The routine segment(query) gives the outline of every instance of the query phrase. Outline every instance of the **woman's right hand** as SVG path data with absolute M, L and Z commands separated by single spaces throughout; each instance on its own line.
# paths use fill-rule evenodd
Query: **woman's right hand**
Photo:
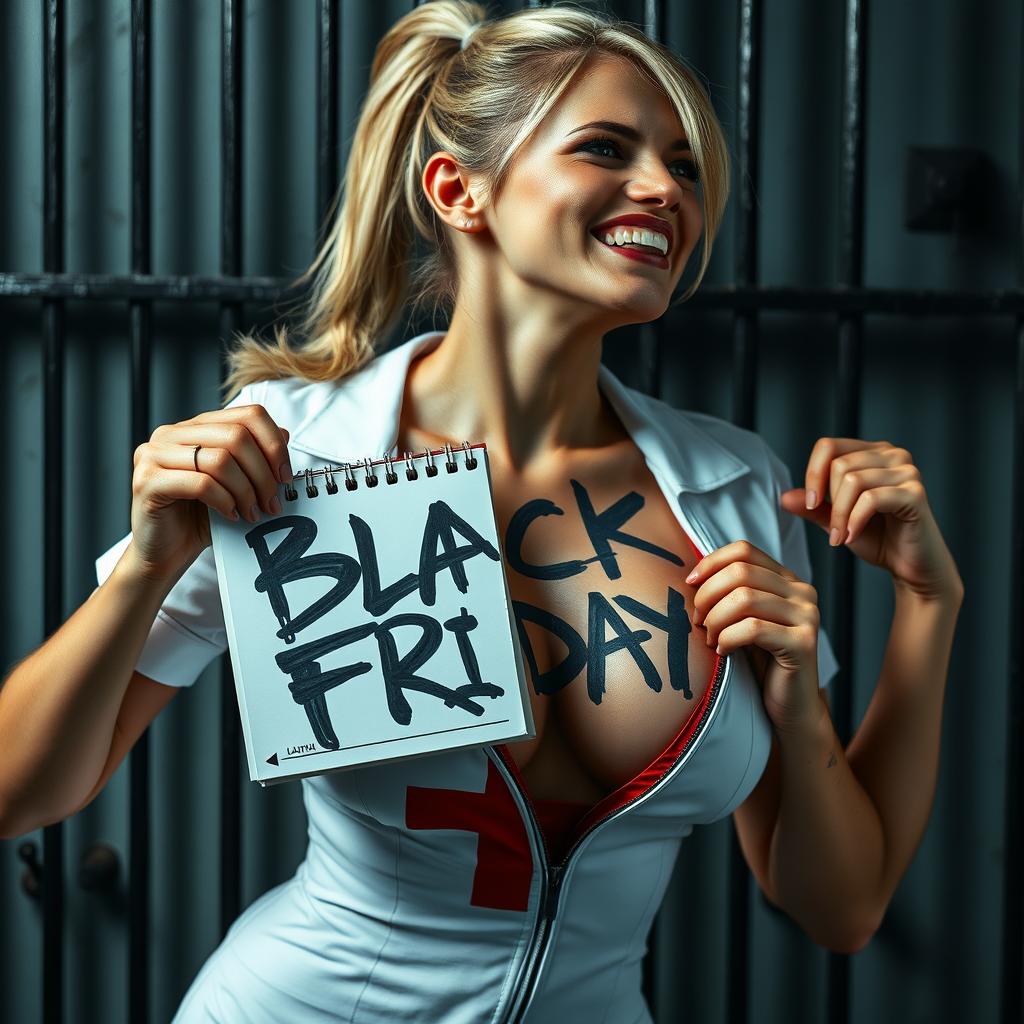
M 175 581 L 211 542 L 208 507 L 232 522 L 242 517 L 253 523 L 261 518 L 253 513 L 254 504 L 271 516 L 281 509 L 272 507 L 280 483 L 292 481 L 287 445 L 289 432 L 276 424 L 261 404 L 250 404 L 201 413 L 188 420 L 156 427 L 149 440 L 135 449 L 131 512 L 132 542 L 137 568 L 148 578 Z M 200 445 L 197 473 L 193 459 L 196 445 Z

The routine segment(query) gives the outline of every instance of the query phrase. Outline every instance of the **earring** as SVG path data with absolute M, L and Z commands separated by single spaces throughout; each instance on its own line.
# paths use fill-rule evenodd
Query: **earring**
M 464 227 L 468 228 L 474 226 L 475 222 L 474 219 L 464 218 L 462 223 Z

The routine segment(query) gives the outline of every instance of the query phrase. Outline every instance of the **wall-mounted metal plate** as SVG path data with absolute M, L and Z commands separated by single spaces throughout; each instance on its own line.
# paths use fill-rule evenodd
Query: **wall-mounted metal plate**
M 910 146 L 907 152 L 905 182 L 905 226 L 908 231 L 959 232 L 969 230 L 979 222 L 980 192 L 986 160 L 984 153 L 974 149 Z

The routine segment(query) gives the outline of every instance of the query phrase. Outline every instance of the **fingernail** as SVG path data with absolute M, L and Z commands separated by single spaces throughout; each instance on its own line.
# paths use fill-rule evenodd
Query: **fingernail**
M 250 515 L 251 519 L 255 522 L 260 520 L 261 514 L 257 504 L 253 504 L 250 510 Z
M 698 573 L 695 568 L 686 578 L 686 583 L 692 583 L 697 579 Z
M 830 540 L 829 542 L 831 546 L 836 546 L 839 542 L 840 531 L 836 528 L 833 528 L 830 533 Z
M 293 481 L 292 469 L 289 461 L 285 461 L 279 468 L 279 475 L 282 482 L 289 483 Z
M 809 510 L 814 508 L 817 496 L 815 490 L 809 490 L 806 494 L 806 508 Z
M 281 509 L 280 503 L 276 494 L 270 499 L 269 505 L 272 513 L 276 514 L 280 513 Z

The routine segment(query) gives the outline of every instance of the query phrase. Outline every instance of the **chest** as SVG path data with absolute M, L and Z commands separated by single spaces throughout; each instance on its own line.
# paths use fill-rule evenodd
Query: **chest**
M 610 465 L 577 466 L 576 471 L 528 487 L 492 468 L 495 511 L 537 733 L 536 738 L 507 745 L 533 798 L 594 803 L 633 778 L 665 750 L 695 711 L 711 679 L 715 658 L 702 627 L 691 627 L 694 589 L 684 579 L 702 555 L 683 529 L 639 452 L 633 458 Z

